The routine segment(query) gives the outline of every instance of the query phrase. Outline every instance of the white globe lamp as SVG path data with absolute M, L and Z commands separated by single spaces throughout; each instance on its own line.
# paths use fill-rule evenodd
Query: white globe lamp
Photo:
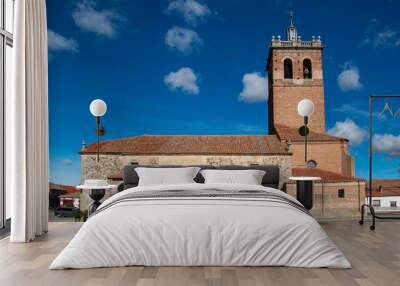
M 314 104 L 311 100 L 307 99 L 304 99 L 299 102 L 297 107 L 298 113 L 300 116 L 307 117 L 311 115 L 314 111 Z
M 309 131 L 308 126 L 307 128 L 308 123 L 308 119 L 310 115 L 314 112 L 314 103 L 310 100 L 308 99 L 304 99 L 299 102 L 297 107 L 298 113 L 300 116 L 304 117 L 304 126 L 300 128 L 300 135 L 304 136 L 305 156 L 305 161 L 306 167 L 308 162 L 307 155 L 307 138 Z
M 92 101 L 89 107 L 91 114 L 96 117 L 100 117 L 104 115 L 105 114 L 107 110 L 107 106 L 105 102 L 103 100 L 99 99 L 96 99 Z
M 99 99 L 94 99 L 90 104 L 89 109 L 92 115 L 96 117 L 96 124 L 97 144 L 97 162 L 99 162 L 100 156 L 100 136 L 104 135 L 105 134 L 105 130 L 103 126 L 101 126 L 100 122 L 100 118 L 105 114 L 107 110 L 107 106 L 105 102 L 103 100 Z

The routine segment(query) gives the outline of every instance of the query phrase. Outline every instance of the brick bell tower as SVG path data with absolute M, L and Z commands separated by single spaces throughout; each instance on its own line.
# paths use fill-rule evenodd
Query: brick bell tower
M 312 41 L 303 41 L 298 34 L 297 28 L 293 22 L 293 12 L 290 12 L 290 23 L 287 29 L 287 38 L 283 41 L 280 36 L 277 37 L 273 36 L 271 44 L 269 48 L 269 53 L 266 70 L 268 72 L 269 94 L 268 104 L 269 116 L 269 133 L 274 134 L 276 125 L 281 125 L 297 129 L 303 125 L 303 119 L 297 114 L 297 105 L 300 100 L 307 98 L 312 100 L 315 106 L 315 111 L 311 116 L 309 122 L 309 127 L 312 132 L 325 133 L 324 91 L 322 60 L 322 54 L 323 46 L 320 37 L 312 37 Z

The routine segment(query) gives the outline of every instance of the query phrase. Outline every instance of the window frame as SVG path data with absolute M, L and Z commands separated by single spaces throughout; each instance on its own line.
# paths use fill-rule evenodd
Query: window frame
M 303 79 L 308 80 L 314 79 L 313 78 L 312 69 L 312 62 L 310 58 L 304 58 L 303 61 Z M 306 79 L 305 72 L 306 62 L 309 63 L 309 71 L 310 77 L 307 77 Z
M 397 208 L 397 201 L 390 201 L 390 207 L 393 208 Z
M 15 0 L 0 0 L 0 11 L 1 15 L 0 24 L 0 61 L 1 65 L 0 70 L 0 136 L 0 229 L 9 228 L 10 222 L 7 222 L 6 211 L 6 201 L 5 178 L 5 128 L 6 130 L 5 121 L 5 108 L 6 88 L 8 83 L 6 81 L 6 67 L 8 54 L 6 50 L 8 46 L 12 48 L 13 46 L 13 34 L 7 31 L 7 22 L 9 15 L 7 15 L 7 11 L 6 1 L 10 2 L 12 6 L 12 12 L 14 13 Z
M 283 61 L 283 78 L 286 80 L 293 80 L 294 76 L 293 71 L 293 60 L 290 58 L 285 58 Z M 289 72 L 291 77 L 286 77 L 286 69 L 287 63 L 289 63 L 291 64 L 287 66 L 290 68 Z
M 311 159 L 307 161 L 307 167 L 310 168 L 317 168 L 318 164 L 317 164 L 316 160 Z
M 372 206 L 375 207 L 380 207 L 381 205 L 381 200 L 379 199 L 373 199 L 372 202 Z

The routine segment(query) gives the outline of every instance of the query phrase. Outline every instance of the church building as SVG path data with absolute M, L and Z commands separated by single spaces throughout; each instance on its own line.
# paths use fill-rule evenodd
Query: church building
M 268 110 L 268 134 L 262 135 L 143 135 L 105 141 L 100 142 L 100 166 L 97 166 L 96 158 L 97 144 L 86 145 L 80 152 L 81 158 L 81 180 L 92 178 L 105 178 L 116 181 L 121 180 L 122 167 L 129 164 L 146 165 L 259 165 L 272 164 L 280 166 L 280 189 L 294 196 L 296 191 L 295 182 L 289 180 L 289 176 L 319 176 L 322 180 L 314 183 L 314 206 L 311 213 L 319 219 L 354 217 L 359 215 L 359 209 L 365 198 L 365 182 L 355 177 L 353 157 L 348 153 L 348 140 L 330 135 L 325 132 L 325 115 L 323 65 L 322 55 L 324 46 L 319 36 L 304 42 L 299 35 L 291 14 L 286 39 L 273 36 L 269 49 L 266 69 L 269 89 Z M 298 130 L 304 123 L 302 117 L 298 115 L 297 106 L 302 99 L 310 99 L 314 104 L 315 110 L 309 118 L 307 142 L 307 161 L 305 161 L 305 139 Z M 85 200 L 81 198 L 81 206 Z
M 290 24 L 287 30 L 287 40 L 281 40 L 280 36 L 272 38 L 266 69 L 268 73 L 269 95 L 268 105 L 269 121 L 269 134 L 276 134 L 281 141 L 290 144 L 293 155 L 291 164 L 295 168 L 309 166 L 318 168 L 350 177 L 354 177 L 354 160 L 348 153 L 347 149 L 348 141 L 342 138 L 335 137 L 325 133 L 325 115 L 323 69 L 322 57 L 323 47 L 320 37 L 312 37 L 312 41 L 303 41 L 299 35 L 291 14 Z M 308 162 L 304 162 L 304 137 L 299 134 L 299 129 L 303 124 L 303 118 L 297 114 L 297 105 L 303 99 L 309 99 L 314 103 L 315 109 L 313 113 L 309 118 Z

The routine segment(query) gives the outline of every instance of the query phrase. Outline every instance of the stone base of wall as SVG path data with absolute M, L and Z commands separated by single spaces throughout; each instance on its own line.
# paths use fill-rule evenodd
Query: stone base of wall
M 333 219 L 356 218 L 360 217 L 360 208 L 365 200 L 365 182 L 361 181 L 359 182 L 334 182 L 314 183 L 314 188 L 313 207 L 310 212 L 317 219 Z M 286 192 L 290 195 L 296 198 L 296 183 L 288 183 L 285 187 Z M 344 190 L 344 198 L 339 198 L 338 193 L 339 188 Z
M 81 155 L 81 179 L 82 183 L 86 179 L 91 179 L 96 178 L 101 179 L 107 179 L 109 176 L 122 173 L 123 167 L 130 164 L 149 165 L 211 165 L 215 166 L 226 165 L 241 165 L 245 166 L 252 165 L 278 165 L 280 169 L 280 180 L 281 184 L 288 181 L 288 179 L 291 175 L 291 156 L 285 156 L 275 155 L 269 156 L 265 155 L 249 156 L 218 156 L 196 155 L 162 155 L 158 156 L 154 155 L 150 156 L 136 155 L 101 155 L 99 163 L 96 160 L 96 155 Z
M 117 174 L 121 174 L 123 167 L 133 163 L 141 165 L 248 165 L 256 164 L 263 165 L 271 164 L 280 166 L 280 178 L 281 186 L 287 182 L 291 174 L 291 156 L 210 156 L 198 155 L 184 156 L 180 155 L 172 156 L 144 156 L 122 155 L 102 155 L 98 164 L 95 155 L 81 155 L 81 177 L 82 183 L 85 179 L 98 178 L 106 179 L 111 176 Z M 328 219 L 355 218 L 360 216 L 359 207 L 365 200 L 365 182 L 333 182 L 315 183 L 314 188 L 314 205 L 311 214 L 318 219 Z M 296 198 L 296 187 L 294 183 L 286 183 L 285 188 L 286 192 Z M 86 209 L 90 201 L 87 192 L 81 194 L 81 209 Z M 338 189 L 344 189 L 345 197 L 339 199 L 338 194 Z M 109 182 L 115 184 L 119 182 Z
M 280 189 L 291 175 L 291 166 L 292 164 L 290 155 L 273 155 L 239 156 L 227 155 L 223 156 L 191 155 L 154 155 L 150 156 L 136 155 L 101 155 L 99 163 L 96 160 L 96 155 L 81 155 L 81 182 L 83 183 L 85 179 L 106 179 L 113 175 L 122 174 L 122 170 L 124 166 L 132 164 L 147 165 L 211 165 L 215 166 L 226 165 L 240 165 L 244 166 L 255 165 L 278 165 L 280 169 Z M 81 194 L 81 209 L 87 209 L 90 199 L 87 194 Z M 115 185 L 116 182 L 109 182 Z

